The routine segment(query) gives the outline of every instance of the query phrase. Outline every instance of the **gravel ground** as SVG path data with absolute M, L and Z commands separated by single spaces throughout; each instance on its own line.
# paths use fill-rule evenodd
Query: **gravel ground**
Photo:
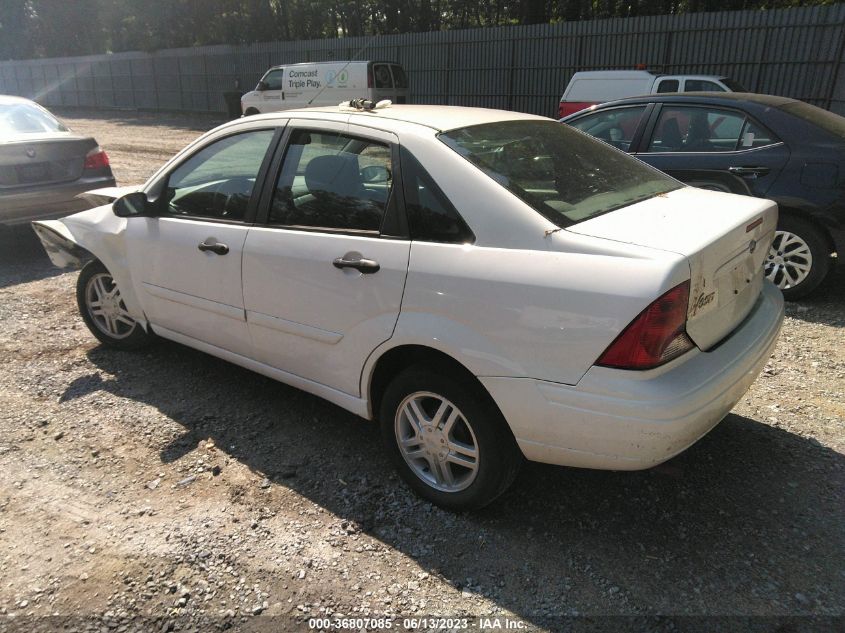
M 512 618 L 530 629 L 589 630 L 716 630 L 714 619 L 689 618 L 671 622 L 605 616 L 729 616 L 725 630 L 774 630 L 772 616 L 806 616 L 782 630 L 842 630 L 845 582 L 845 266 L 813 300 L 790 304 L 778 348 L 756 384 L 726 420 L 688 451 L 658 468 L 638 473 L 597 472 L 527 464 L 510 491 L 484 512 L 451 515 L 415 498 L 395 476 L 380 449 L 377 428 L 321 400 L 185 347 L 165 342 L 137 354 L 100 348 L 75 312 L 75 273 L 54 269 L 26 230 L 0 235 L 0 631 L 57 630 L 66 625 L 84 630 L 306 630 L 308 617 L 426 616 Z M 120 185 L 144 181 L 164 160 L 214 122 L 206 118 L 74 113 L 65 117 L 71 127 L 94 134 L 109 153 Z

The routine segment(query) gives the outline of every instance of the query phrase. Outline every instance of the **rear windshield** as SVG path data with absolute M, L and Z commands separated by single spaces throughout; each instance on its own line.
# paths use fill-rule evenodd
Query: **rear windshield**
M 507 121 L 462 128 L 439 134 L 441 141 L 478 167 L 490 177 L 558 226 L 565 227 L 681 187 L 681 183 L 633 158 L 565 125 L 550 121 Z
M 69 130 L 47 111 L 37 106 L 25 103 L 0 104 L 0 137 L 30 133 L 34 134 L 54 132 L 64 132 Z
M 845 139 L 845 117 L 835 114 L 831 112 L 804 102 L 799 101 L 795 101 L 779 106 L 779 109 L 787 112 L 821 128 L 831 134 L 841 139 Z

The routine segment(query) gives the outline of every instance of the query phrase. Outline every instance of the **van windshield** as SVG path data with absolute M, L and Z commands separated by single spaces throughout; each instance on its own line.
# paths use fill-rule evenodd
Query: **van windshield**
M 550 121 L 522 120 L 491 123 L 461 128 L 441 133 L 439 139 L 480 169 L 487 175 L 559 227 L 565 227 L 682 187 L 680 182 L 632 157 L 565 125 Z

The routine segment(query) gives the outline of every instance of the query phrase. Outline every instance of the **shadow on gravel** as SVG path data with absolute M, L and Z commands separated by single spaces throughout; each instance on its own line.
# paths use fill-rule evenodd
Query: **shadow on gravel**
M 18 284 L 31 282 L 62 274 L 67 271 L 55 267 L 48 258 L 40 242 L 31 227 L 27 225 L 9 228 L 0 226 L 0 288 L 10 287 Z
M 184 435 L 161 449 L 161 460 L 169 463 L 195 450 L 200 439 L 211 438 L 217 447 L 277 485 L 288 487 L 416 561 L 425 571 L 442 576 L 455 586 L 486 596 L 532 623 L 554 627 L 553 614 L 612 614 L 616 613 L 738 615 L 840 614 L 845 590 L 843 555 L 845 539 L 845 457 L 813 441 L 748 418 L 732 415 L 689 451 L 654 470 L 629 473 L 601 472 L 527 464 L 510 491 L 483 512 L 455 516 L 416 499 L 398 480 L 381 450 L 377 428 L 317 398 L 182 346 L 164 342 L 142 353 L 126 354 L 95 347 L 87 356 L 101 372 L 74 381 L 62 399 L 72 399 L 102 390 L 154 406 L 186 428 Z

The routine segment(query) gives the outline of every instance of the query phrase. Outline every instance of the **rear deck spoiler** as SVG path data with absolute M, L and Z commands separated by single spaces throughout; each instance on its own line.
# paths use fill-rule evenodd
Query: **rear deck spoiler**
M 119 198 L 125 195 L 139 190 L 142 185 L 132 185 L 134 186 L 114 187 L 109 187 L 92 190 L 78 194 L 76 197 L 84 200 L 93 206 L 99 206 L 112 203 Z

